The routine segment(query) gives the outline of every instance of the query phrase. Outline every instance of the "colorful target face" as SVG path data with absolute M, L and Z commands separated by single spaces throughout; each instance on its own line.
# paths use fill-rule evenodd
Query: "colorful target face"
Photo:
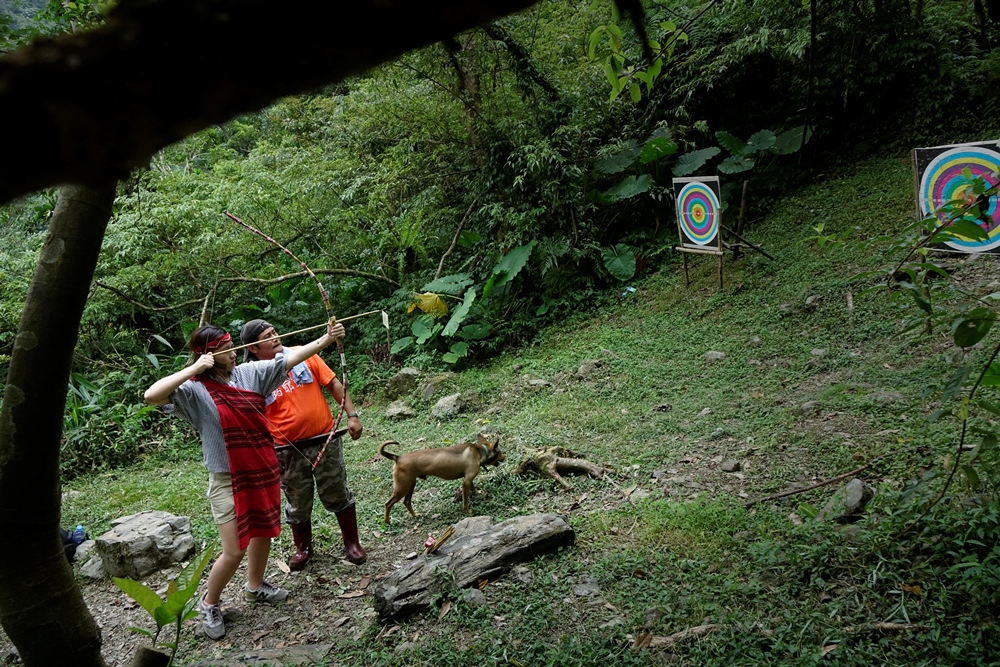
M 700 246 L 707 245 L 716 238 L 720 227 L 721 207 L 718 192 L 718 179 L 716 178 L 686 182 L 676 195 L 676 201 L 679 226 L 682 234 L 682 242 L 686 240 Z M 675 190 L 679 182 L 674 180 Z
M 1000 152 L 995 141 L 989 143 L 939 147 L 932 149 L 918 149 L 914 151 L 915 166 L 919 175 L 918 195 L 918 208 L 921 216 L 934 214 L 943 221 L 949 220 L 954 214 L 954 202 L 972 203 L 977 199 L 973 179 L 982 178 L 988 187 L 997 185 L 998 181 L 996 174 L 1000 169 Z M 981 225 L 989 236 L 984 240 L 967 240 L 957 239 L 946 242 L 947 247 L 964 252 L 987 252 L 1000 246 L 1000 198 L 994 193 L 987 201 L 985 212 L 988 222 L 966 214 L 965 219 Z M 951 210 L 941 210 L 951 202 Z M 972 179 L 962 173 L 968 169 Z

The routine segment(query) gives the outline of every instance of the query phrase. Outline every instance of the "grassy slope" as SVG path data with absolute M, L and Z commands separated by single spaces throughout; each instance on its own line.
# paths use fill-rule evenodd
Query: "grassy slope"
M 368 397 L 365 438 L 348 449 L 348 465 L 366 540 L 406 554 L 428 532 L 438 533 L 461 516 L 450 496 L 454 483 L 420 481 L 413 505 L 423 514 L 419 526 L 397 505 L 389 529 L 381 524 L 381 509 L 391 487 L 389 463 L 370 460 L 380 440 L 399 439 L 401 450 L 463 441 L 485 426 L 501 433 L 509 463 L 482 476 L 473 511 L 502 519 L 531 512 L 562 511 L 577 531 L 577 547 L 531 564 L 532 584 L 501 581 L 487 585 L 488 608 L 460 604 L 439 624 L 432 613 L 411 620 L 388 639 L 377 639 L 378 626 L 331 653 L 333 664 L 535 664 L 645 664 L 676 661 L 680 664 L 988 664 L 1000 641 L 991 619 L 963 591 L 947 587 L 938 570 L 911 567 L 912 553 L 871 557 L 872 539 L 887 533 L 877 520 L 891 510 L 881 494 L 855 536 L 811 521 L 797 527 L 788 514 L 807 514 L 800 501 L 820 507 L 834 487 L 744 511 L 741 501 L 847 471 L 884 454 L 865 479 L 887 492 L 921 465 L 941 460 L 954 440 L 944 426 L 926 429 L 918 399 L 925 384 L 947 372 L 949 360 L 946 337 L 918 346 L 896 335 L 902 316 L 882 295 L 866 296 L 850 277 L 883 261 L 864 247 L 819 254 L 814 243 L 798 243 L 822 220 L 828 234 L 859 225 L 867 235 L 900 228 L 912 206 L 912 179 L 907 155 L 875 158 L 790 197 L 747 232 L 780 259 L 774 263 L 754 254 L 726 267 L 726 290 L 718 292 L 714 260 L 694 258 L 690 288 L 675 267 L 635 282 L 637 292 L 586 314 L 573 314 L 527 349 L 448 379 L 432 399 L 410 401 L 423 415 L 443 392 L 479 391 L 487 408 L 441 424 L 420 418 L 399 424 L 382 420 L 383 396 Z M 83 523 L 98 533 L 117 515 L 154 507 L 192 516 L 198 536 L 212 537 L 200 464 L 194 450 L 145 467 L 76 481 L 64 508 L 65 524 Z M 562 494 L 548 481 L 517 478 L 512 471 L 528 447 L 562 445 L 617 468 L 616 483 L 573 478 L 574 490 Z M 628 637 L 644 631 L 665 635 L 706 622 L 720 627 L 706 638 L 681 642 L 672 654 L 630 650 Z M 601 359 L 601 371 L 589 381 L 558 381 L 554 387 L 531 387 L 521 375 L 551 379 L 574 370 L 586 359 Z M 869 630 L 876 621 L 908 621 L 925 626 L 917 630 L 883 633 Z M 317 539 L 337 542 L 336 521 L 320 512 Z M 570 586 L 594 578 L 600 593 L 577 598 Z M 719 471 L 719 460 L 734 457 L 744 464 L 739 475 Z M 820 412 L 801 415 L 797 408 L 809 400 L 820 401 Z M 634 505 L 624 495 L 639 488 L 650 495 Z M 727 353 L 721 363 L 705 364 L 709 349 Z M 401 658 L 393 648 L 415 638 L 415 646 Z M 803 304 L 813 294 L 823 297 L 814 311 Z M 290 537 L 283 533 L 279 550 L 288 551 Z M 823 646 L 838 647 L 822 659 Z

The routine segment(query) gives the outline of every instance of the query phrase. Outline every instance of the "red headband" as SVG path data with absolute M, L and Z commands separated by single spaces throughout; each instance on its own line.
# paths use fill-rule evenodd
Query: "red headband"
M 231 335 L 227 332 L 203 346 L 196 346 L 193 351 L 199 354 L 204 354 L 216 349 L 225 343 L 231 341 Z

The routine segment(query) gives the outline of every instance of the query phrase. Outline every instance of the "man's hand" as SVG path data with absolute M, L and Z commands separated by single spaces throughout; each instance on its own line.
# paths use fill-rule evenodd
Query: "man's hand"
M 348 421 L 348 432 L 352 440 L 358 440 L 361 436 L 363 432 L 363 426 L 360 419 L 357 417 L 351 417 Z
M 343 339 L 345 334 L 345 330 L 344 325 L 338 322 L 337 324 L 333 325 L 328 324 L 327 330 L 327 334 L 332 338 L 337 339 Z

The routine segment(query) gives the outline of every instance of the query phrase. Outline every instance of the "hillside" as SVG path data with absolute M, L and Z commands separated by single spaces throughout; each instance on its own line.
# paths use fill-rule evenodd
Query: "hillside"
M 859 242 L 904 228 L 913 205 L 909 155 L 897 151 L 828 171 L 818 182 L 776 201 L 766 216 L 749 224 L 746 235 L 778 258 L 774 262 L 754 253 L 725 264 L 726 287 L 719 291 L 714 259 L 693 259 L 689 288 L 676 262 L 632 282 L 635 292 L 616 288 L 514 352 L 439 380 L 432 391 L 407 398 L 419 417 L 396 423 L 382 417 L 388 401 L 373 381 L 362 396 L 365 436 L 345 449 L 369 561 L 359 569 L 339 559 L 339 536 L 332 515 L 316 510 L 319 555 L 304 573 L 285 575 L 276 563 L 291 552 L 287 530 L 276 543 L 268 576 L 294 590 L 291 601 L 275 609 L 253 609 L 237 599 L 238 574 L 222 602 L 233 611 L 230 634 L 219 644 L 189 632 L 182 640 L 182 663 L 259 664 L 245 657 L 259 649 L 334 644 L 320 664 L 644 664 L 751 665 L 994 664 L 1000 641 L 995 623 L 997 514 L 994 450 L 981 458 L 982 484 L 974 495 L 957 479 L 950 496 L 903 538 L 893 539 L 939 491 L 959 439 L 955 421 L 925 419 L 941 402 L 940 390 L 957 366 L 985 362 L 984 350 L 955 348 L 949 330 L 918 338 L 900 333 L 913 309 L 873 287 L 879 278 L 855 276 L 891 264 L 883 242 Z M 499 434 L 508 462 L 480 476 L 472 512 L 500 519 L 539 512 L 559 512 L 576 529 L 576 546 L 484 586 L 485 604 L 456 600 L 444 618 L 435 611 L 392 626 L 377 623 L 369 596 L 338 597 L 397 568 L 427 538 L 463 518 L 450 481 L 420 480 L 414 499 L 417 521 L 396 506 L 389 528 L 380 519 L 391 488 L 390 462 L 373 458 L 379 442 L 398 439 L 401 450 L 461 442 L 486 429 Z M 136 467 L 81 477 L 64 486 L 63 525 L 83 524 L 97 535 L 118 515 L 154 508 L 192 516 L 198 541 L 213 540 L 214 530 L 204 499 L 204 476 L 196 444 L 152 456 Z M 148 626 L 144 613 L 109 583 L 82 582 L 85 597 L 103 629 L 105 653 L 114 664 L 126 665 L 136 642 L 129 625 Z M 858 475 L 875 493 L 864 514 L 852 524 L 813 520 L 840 484 L 743 509 L 743 502 L 822 481 L 868 464 Z M 570 477 L 574 489 L 563 493 L 552 481 L 516 476 L 515 467 L 533 448 L 561 446 L 615 469 L 609 480 Z M 994 255 L 945 260 L 963 290 L 982 294 L 996 290 Z M 438 397 L 460 391 L 479 403 L 453 420 L 438 422 L 428 416 Z M 630 649 L 642 632 L 664 637 L 694 626 L 714 626 L 703 636 L 681 640 L 668 649 Z M 859 228 L 853 244 L 819 246 L 812 238 L 821 222 L 824 236 Z M 709 351 L 723 352 L 724 359 L 706 361 Z M 156 590 L 168 572 L 148 582 Z M 953 554 L 965 551 L 967 567 Z

